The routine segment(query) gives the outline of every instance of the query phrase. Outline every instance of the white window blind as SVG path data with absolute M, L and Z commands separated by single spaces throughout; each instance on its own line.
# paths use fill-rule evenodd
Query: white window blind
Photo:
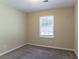
M 54 16 L 43 16 L 41 17 L 40 18 L 40 37 L 42 37 L 53 38 L 54 36 Z

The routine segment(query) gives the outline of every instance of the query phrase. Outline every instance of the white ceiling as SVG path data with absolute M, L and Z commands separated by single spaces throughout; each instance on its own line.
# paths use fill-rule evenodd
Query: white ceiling
M 30 12 L 34 11 L 47 9 L 54 8 L 66 7 L 74 5 L 76 0 L 47 0 L 49 1 L 45 3 L 40 0 L 40 1 L 35 2 L 32 0 L 0 0 L 1 3 L 5 3 L 16 8 L 26 12 Z

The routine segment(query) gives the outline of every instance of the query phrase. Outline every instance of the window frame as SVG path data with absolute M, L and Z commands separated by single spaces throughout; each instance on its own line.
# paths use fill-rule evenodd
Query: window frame
M 52 26 L 53 30 L 53 35 L 40 35 L 41 30 L 40 32 L 41 25 L 40 27 L 40 21 L 41 19 L 40 18 L 43 17 L 49 17 L 47 16 L 39 16 L 39 32 L 39 36 L 42 38 L 54 38 L 54 22 L 55 24 L 54 20 L 54 16 L 52 16 L 53 18 L 53 28 Z M 50 14 L 49 16 L 51 16 Z

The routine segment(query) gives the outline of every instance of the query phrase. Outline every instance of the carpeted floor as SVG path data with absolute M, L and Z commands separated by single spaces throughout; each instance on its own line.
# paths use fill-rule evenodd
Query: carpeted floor
M 0 59 L 77 59 L 74 53 L 74 52 L 67 51 L 55 49 L 49 48 L 41 47 L 30 45 L 25 45 L 25 46 L 15 50 L 16 51 L 13 51 L 0 57 Z

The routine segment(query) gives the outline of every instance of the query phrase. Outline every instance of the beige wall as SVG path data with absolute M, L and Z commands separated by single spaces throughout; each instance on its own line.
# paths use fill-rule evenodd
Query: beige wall
M 26 17 L 25 19 L 26 15 L 25 17 L 26 13 L 25 15 L 24 13 L 17 10 L 6 5 L 0 3 L 0 54 L 1 54 L 15 48 L 20 46 L 24 44 L 26 44 L 27 41 L 26 40 L 24 36 L 25 32 L 24 34 L 24 30 L 26 30 L 27 24 L 26 25 L 25 29 L 24 27 L 24 22 L 26 22 Z
M 48 46 L 59 47 L 63 48 L 74 49 L 74 8 L 72 7 L 66 7 L 68 8 L 64 8 L 54 9 L 46 10 L 34 12 L 28 14 L 28 32 L 27 30 L 28 34 L 28 43 L 40 45 L 44 45 Z M 41 38 L 39 35 L 39 17 L 42 16 L 48 16 L 51 15 L 55 17 L 55 31 L 54 38 L 49 39 L 47 38 Z
M 0 25 L 1 23 L 0 28 L 0 54 L 15 48 L 19 46 L 23 45 L 27 43 L 35 44 L 40 45 L 52 46 L 57 47 L 72 49 L 74 49 L 74 8 L 72 7 L 64 8 L 56 9 L 52 9 L 48 10 L 40 11 L 29 13 L 27 15 L 24 13 L 15 9 L 2 4 L 0 4 Z M 54 38 L 50 39 L 46 38 L 40 38 L 39 33 L 39 16 L 47 16 L 49 15 L 53 15 L 55 18 L 55 31 Z M 27 39 L 28 37 L 28 41 Z
M 74 47 L 75 45 L 75 52 L 78 57 L 78 7 L 76 2 L 75 7 L 75 42 L 74 40 L 75 44 Z

